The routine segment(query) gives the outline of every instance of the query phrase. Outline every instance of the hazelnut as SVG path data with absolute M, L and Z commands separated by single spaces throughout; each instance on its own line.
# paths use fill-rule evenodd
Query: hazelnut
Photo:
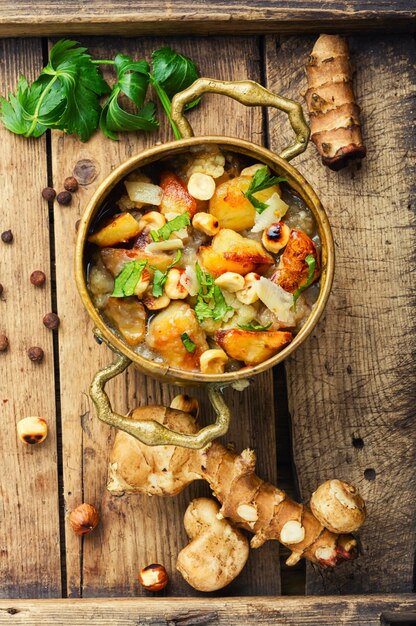
M 17 432 L 20 439 L 23 443 L 30 444 L 40 444 L 46 439 L 48 432 L 48 427 L 46 422 L 43 418 L 31 416 L 21 419 L 17 424 Z
M 72 176 L 71 177 L 67 177 L 64 181 L 64 188 L 69 192 L 76 192 L 78 188 L 78 182 L 76 178 Z
M 43 361 L 44 355 L 42 348 L 38 347 L 30 347 L 27 352 L 28 357 L 31 361 L 39 363 Z
M 7 230 L 7 231 L 2 232 L 1 236 L 1 240 L 5 243 L 8 243 L 6 244 L 12 243 L 13 239 L 13 234 L 11 230 Z
M 68 191 L 61 191 L 57 196 L 57 202 L 62 205 L 66 205 L 65 206 L 70 204 L 72 200 L 72 194 Z
M 92 532 L 97 526 L 99 522 L 99 514 L 96 508 L 92 504 L 83 503 L 73 510 L 69 515 L 69 521 L 73 531 L 78 535 L 83 535 Z
M 55 199 L 56 195 L 56 191 L 51 187 L 45 187 L 42 191 L 42 196 L 46 201 L 51 202 Z
M 51 330 L 55 330 L 59 327 L 60 321 L 59 317 L 55 313 L 51 312 L 47 314 L 46 314 L 43 319 L 43 323 L 45 327 Z
M 9 346 L 9 342 L 7 336 L 3 334 L 1 334 L 0 337 L 0 352 L 5 352 L 7 351 Z
M 154 592 L 159 591 L 165 588 L 169 581 L 168 575 L 164 566 L 159 564 L 150 564 L 141 570 L 139 574 L 139 582 L 146 590 Z
M 33 285 L 38 287 L 42 286 L 45 282 L 46 280 L 46 276 L 44 272 L 40 270 L 36 270 L 31 274 L 30 279 L 30 281 Z

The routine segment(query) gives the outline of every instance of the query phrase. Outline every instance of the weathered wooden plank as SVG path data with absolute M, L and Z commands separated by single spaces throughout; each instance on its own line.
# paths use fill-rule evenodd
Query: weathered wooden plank
M 93 625 L 110 623 L 115 626 L 234 626 L 238 624 L 259 625 L 283 624 L 287 626 L 332 626 L 336 623 L 346 626 L 376 626 L 403 623 L 400 616 L 407 616 L 409 625 L 416 619 L 416 602 L 414 596 L 408 595 L 318 597 L 291 597 L 269 598 L 265 597 L 217 598 L 210 598 L 209 605 L 196 598 L 169 598 L 111 599 L 45 601 L 0 601 L 0 624 L 9 624 L 31 626 L 82 626 L 86 623 Z M 384 614 L 392 621 L 385 622 Z
M 15 0 L 12 5 L 4 0 L 0 2 L 0 36 L 18 36 L 78 34 L 101 35 L 164 35 L 195 34 L 199 35 L 227 33 L 284 33 L 315 32 L 321 30 L 336 32 L 354 29 L 376 30 L 393 29 L 410 30 L 414 28 L 415 6 L 407 0 L 335 0 L 256 0 L 252 2 L 241 2 L 237 0 L 218 0 L 208 3 L 203 0 L 195 0 L 191 3 L 180 0 L 160 2 L 153 0 L 143 0 L 139 3 L 132 0 L 113 1 L 109 0 L 84 2 L 69 0 L 63 3 L 58 0 L 27 2 L 23 0 Z
M 369 154 L 360 168 L 334 173 L 323 167 L 313 145 L 295 163 L 316 189 L 327 209 L 334 230 L 337 260 L 335 283 L 325 317 L 308 341 L 287 363 L 290 408 L 293 420 L 295 461 L 302 493 L 306 499 L 319 482 L 334 476 L 350 481 L 358 486 L 368 504 L 368 521 L 360 533 L 364 551 L 359 561 L 328 572 L 308 569 L 308 593 L 401 592 L 412 590 L 415 520 L 414 498 L 415 482 L 415 438 L 412 350 L 415 344 L 411 308 L 412 210 L 414 206 L 414 136 L 412 132 L 415 47 L 411 37 L 389 38 L 373 37 L 351 39 L 352 57 L 357 68 L 356 91 L 362 109 L 363 131 Z M 303 67 L 313 44 L 313 38 L 288 38 L 280 41 L 270 36 L 267 40 L 267 82 L 270 87 L 283 95 L 297 99 L 305 84 Z M 289 136 L 289 131 L 278 113 L 270 112 L 269 121 L 272 148 L 278 149 Z
M 48 206 L 41 196 L 41 190 L 47 183 L 47 160 L 45 139 L 27 140 L 10 133 L 1 126 L 0 131 L 1 153 L 0 165 L 1 189 L 0 231 L 11 229 L 14 235 L 14 242 L 8 245 L 0 241 L 0 280 L 4 289 L 0 299 L 0 334 L 5 333 L 9 337 L 10 346 L 8 352 L 0 354 L 0 416 L 2 427 L 0 446 L 2 469 L 0 476 L 0 597 L 56 597 L 61 595 L 57 466 L 56 416 L 54 385 L 54 362 L 52 334 L 42 323 L 43 316 L 51 310 L 51 287 L 48 220 Z M 16 88 L 18 78 L 23 68 L 29 79 L 34 79 L 42 65 L 41 40 L 28 41 L 8 40 L 0 42 L 1 71 L 0 76 L 0 93 L 5 93 Z M 49 425 L 48 439 L 40 446 L 25 445 L 17 437 L 16 426 L 18 420 L 31 414 L 45 417 Z M 29 281 L 32 271 L 42 269 L 48 277 L 44 288 L 35 288 Z M 42 347 L 45 353 L 44 362 L 39 364 L 31 362 L 26 351 L 33 346 Z
M 56 133 L 52 135 L 54 184 L 59 188 L 63 180 L 81 159 L 91 162 L 98 172 L 90 185 L 82 186 L 71 207 L 55 209 L 58 305 L 62 323 L 60 338 L 60 359 L 63 429 L 64 478 L 66 507 L 70 509 L 83 499 L 100 506 L 102 518 L 100 529 L 82 542 L 68 530 L 66 537 L 67 555 L 68 594 L 85 596 L 143 594 L 137 579 L 139 568 L 151 562 L 162 562 L 173 575 L 168 594 L 187 595 L 191 590 L 175 571 L 176 555 L 187 542 L 181 521 L 185 508 L 194 495 L 207 492 L 206 485 L 194 486 L 180 497 L 163 500 L 138 496 L 117 498 L 109 496 L 105 488 L 109 450 L 113 433 L 97 420 L 86 395 L 89 383 L 96 370 L 113 358 L 107 348 L 96 346 L 91 333 L 92 326 L 82 308 L 74 285 L 72 261 L 75 234 L 74 226 L 94 188 L 114 166 L 146 145 L 172 137 L 164 121 L 161 130 L 153 136 L 130 135 L 115 143 L 99 135 L 82 145 L 73 138 Z M 229 438 L 240 448 L 252 445 L 259 454 L 259 473 L 271 480 L 276 480 L 275 427 L 273 415 L 273 392 L 272 377 L 270 372 L 259 378 L 254 386 L 242 395 L 231 391 L 227 396 L 234 409 L 234 423 Z M 221 78 L 240 79 L 244 77 L 260 78 L 258 40 L 237 38 L 231 42 L 219 39 L 169 42 L 195 59 L 203 73 Z M 190 113 L 197 133 L 215 132 L 261 139 L 262 122 L 260 109 L 245 109 L 233 101 L 207 96 L 200 108 Z M 252 554 L 243 574 L 225 591 L 229 594 L 275 594 L 279 592 L 278 546 L 274 544 Z M 111 386 L 111 396 L 118 411 L 126 411 L 136 405 L 169 401 L 176 391 L 137 374 L 131 369 Z M 138 58 L 167 42 L 160 40 L 93 40 L 91 50 L 96 58 L 105 58 L 121 50 Z M 207 414 L 206 392 L 199 389 L 198 393 Z

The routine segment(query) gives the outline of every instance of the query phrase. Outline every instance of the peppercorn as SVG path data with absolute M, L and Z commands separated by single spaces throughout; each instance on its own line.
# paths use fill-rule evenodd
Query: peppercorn
M 46 201 L 51 202 L 55 199 L 56 195 L 56 191 L 51 187 L 45 187 L 42 191 L 42 196 Z
M 13 234 L 11 230 L 6 230 L 8 231 L 4 231 L 1 235 L 1 238 L 3 242 L 8 244 L 13 242 Z
M 65 206 L 70 204 L 72 200 L 72 194 L 68 191 L 61 191 L 57 196 L 57 202 L 62 205 L 66 205 Z
M 44 324 L 46 328 L 53 330 L 57 329 L 59 327 L 60 321 L 59 317 L 55 313 L 51 312 L 47 314 L 46 314 L 43 319 L 43 324 Z
M 38 287 L 42 286 L 45 282 L 46 280 L 46 276 L 44 272 L 40 270 L 36 270 L 31 274 L 30 278 L 30 282 L 35 286 Z
M 76 192 L 78 188 L 78 182 L 76 178 L 72 176 L 71 177 L 67 177 L 64 182 L 64 189 L 70 192 Z
M 0 334 L 0 352 L 5 352 L 7 351 L 9 346 L 9 342 L 7 336 L 2 334 L 1 336 Z
M 30 360 L 37 363 L 43 362 L 42 361 L 44 357 L 44 351 L 39 347 L 30 347 L 27 352 L 27 354 Z

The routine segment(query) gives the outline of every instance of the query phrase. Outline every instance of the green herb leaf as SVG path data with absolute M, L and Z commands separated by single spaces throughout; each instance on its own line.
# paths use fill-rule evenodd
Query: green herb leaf
M 296 303 L 301 293 L 305 290 L 312 284 L 316 266 L 316 261 L 313 255 L 311 253 L 304 259 L 308 266 L 308 271 L 306 283 L 302 285 L 294 292 L 293 297 L 293 301 L 294 309 L 296 312 Z
M 217 285 L 215 285 L 213 277 L 208 273 L 202 270 L 198 263 L 196 263 L 196 273 L 200 288 L 197 295 L 197 299 L 195 307 L 195 313 L 199 322 L 203 321 L 204 319 L 211 318 L 216 321 L 223 319 L 226 313 L 233 310 L 233 308 L 227 305 L 221 290 Z
M 116 132 L 143 130 L 152 131 L 160 125 L 155 118 L 155 105 L 151 102 L 143 107 L 149 83 L 149 67 L 147 62 L 143 60 L 135 62 L 127 55 L 119 54 L 115 58 L 115 65 L 118 79 L 114 86 L 108 99 L 103 106 L 100 118 L 100 128 L 105 135 L 112 139 L 118 139 Z M 136 114 L 127 111 L 120 107 L 118 99 L 121 94 L 127 96 L 139 110 Z
M 128 297 L 134 295 L 136 287 L 141 278 L 144 269 L 147 263 L 147 260 L 143 260 L 139 261 L 135 260 L 126 264 L 123 269 L 118 275 L 115 280 L 112 296 L 117 298 Z
M 253 323 L 250 323 L 246 325 L 238 324 L 238 327 L 241 329 L 251 331 L 265 331 L 269 329 L 272 324 L 272 321 L 268 324 L 263 326 L 261 325 L 257 325 Z
M 177 231 L 191 224 L 189 211 L 182 214 L 169 221 L 162 227 L 156 231 L 152 230 L 150 234 L 154 242 L 161 240 L 168 240 L 173 231 Z
M 192 353 L 194 352 L 196 348 L 196 344 L 190 339 L 189 335 L 185 332 L 181 334 L 181 339 L 184 346 L 188 352 Z
M 281 182 L 287 182 L 286 178 L 278 176 L 271 176 L 266 165 L 256 171 L 248 189 L 244 195 L 253 205 L 258 213 L 260 214 L 269 207 L 267 204 L 260 201 L 253 196 L 253 194 L 263 190 Z
M 154 277 L 152 289 L 152 295 L 155 297 L 160 297 L 163 293 L 163 289 L 167 279 L 169 269 L 170 269 L 181 260 L 182 252 L 178 248 L 175 258 L 171 264 L 170 264 L 165 272 L 163 272 L 153 266 L 149 266 L 154 270 Z

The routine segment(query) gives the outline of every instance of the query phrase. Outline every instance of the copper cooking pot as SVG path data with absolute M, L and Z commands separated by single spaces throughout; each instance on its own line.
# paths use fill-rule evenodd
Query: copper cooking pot
M 300 104 L 277 95 L 253 81 L 225 82 L 202 77 L 172 99 L 171 116 L 184 138 L 150 148 L 129 158 L 112 171 L 100 185 L 88 204 L 79 226 L 75 254 L 75 272 L 77 286 L 85 308 L 95 324 L 94 333 L 98 340 L 105 342 L 117 356 L 114 362 L 97 373 L 91 385 L 90 394 L 96 406 L 98 417 L 106 423 L 126 431 L 148 445 L 177 445 L 192 448 L 201 448 L 227 431 L 230 418 L 230 412 L 223 399 L 220 389 L 228 385 L 244 388 L 244 381 L 272 367 L 287 357 L 303 343 L 315 326 L 323 312 L 330 293 L 334 271 L 334 243 L 328 219 L 316 193 L 304 178 L 288 161 L 306 149 L 309 137 L 309 129 L 305 121 Z M 313 310 L 304 325 L 291 343 L 273 357 L 258 365 L 238 371 L 221 374 L 206 374 L 179 370 L 147 359 L 135 352 L 118 338 L 106 324 L 92 303 L 86 282 L 85 244 L 94 219 L 111 190 L 124 178 L 135 169 L 155 162 L 164 157 L 186 152 L 193 146 L 212 143 L 231 152 L 245 155 L 265 164 L 277 175 L 284 175 L 289 185 L 300 197 L 311 210 L 316 221 L 322 247 L 321 255 L 322 267 L 320 292 Z M 207 384 L 209 397 L 217 414 L 217 422 L 202 429 L 195 435 L 174 432 L 151 420 L 134 420 L 114 413 L 104 389 L 106 382 L 126 369 L 131 363 L 141 371 L 164 382 L 183 384 Z M 248 106 L 262 105 L 274 107 L 287 113 L 296 137 L 295 142 L 277 155 L 263 147 L 242 139 L 220 136 L 211 136 L 194 137 L 192 129 L 184 114 L 185 106 L 207 92 L 226 95 Z

